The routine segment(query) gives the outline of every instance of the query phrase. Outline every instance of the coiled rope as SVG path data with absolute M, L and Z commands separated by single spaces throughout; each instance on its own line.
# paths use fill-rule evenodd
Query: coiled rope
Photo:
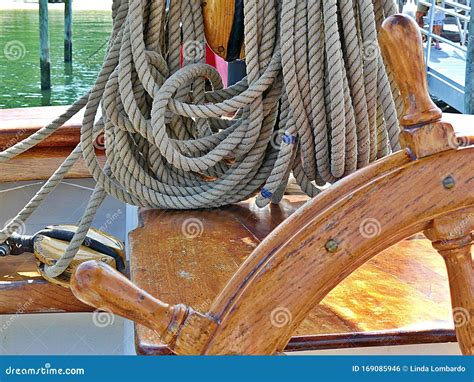
M 313 197 L 323 184 L 332 183 L 398 148 L 398 121 L 396 112 L 400 99 L 393 90 L 377 44 L 377 30 L 383 19 L 397 10 L 393 0 L 246 0 L 244 6 L 247 77 L 225 90 L 217 70 L 204 63 L 205 41 L 201 2 L 197 0 L 171 0 L 168 9 L 166 0 L 114 0 L 112 8 L 113 28 L 103 66 L 92 89 L 52 123 L 18 144 L 0 153 L 0 161 L 7 161 L 32 147 L 50 135 L 85 106 L 80 143 L 32 199 L 0 233 L 0 242 L 4 242 L 18 223 L 25 221 L 42 201 L 61 181 L 72 166 L 82 155 L 97 184 L 74 237 L 62 258 L 54 266 L 44 267 L 48 277 L 56 277 L 65 270 L 83 242 L 99 205 L 107 194 L 129 204 L 157 208 L 185 209 L 218 207 L 243 200 L 258 193 L 257 204 L 261 206 L 281 200 L 291 172 L 305 193 Z M 94 149 L 94 142 L 100 133 L 105 135 L 106 166 L 100 167 Z

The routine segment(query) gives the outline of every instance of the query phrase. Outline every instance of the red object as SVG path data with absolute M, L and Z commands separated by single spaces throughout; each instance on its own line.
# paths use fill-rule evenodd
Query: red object
M 206 63 L 213 66 L 217 69 L 221 76 L 225 87 L 227 86 L 228 74 L 228 67 L 227 62 L 217 55 L 207 46 L 206 47 Z
M 217 55 L 206 45 L 206 63 L 216 68 L 221 76 L 224 86 L 227 87 L 228 77 L 228 66 L 227 62 Z M 180 63 L 182 67 L 183 61 L 183 57 L 182 46 L 180 49 L 181 54 L 180 55 Z

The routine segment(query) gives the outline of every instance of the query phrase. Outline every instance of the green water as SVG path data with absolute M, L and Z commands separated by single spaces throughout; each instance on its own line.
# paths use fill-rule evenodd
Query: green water
M 41 91 L 40 86 L 39 51 L 39 22 L 38 11 L 30 10 L 0 10 L 0 108 L 9 108 L 54 105 L 68 105 L 87 91 L 95 81 L 105 53 L 105 45 L 112 27 L 110 12 L 102 11 L 73 11 L 73 64 L 65 64 L 63 59 L 64 51 L 63 12 L 58 10 L 49 10 L 49 23 L 51 70 L 51 79 L 52 87 L 50 91 Z

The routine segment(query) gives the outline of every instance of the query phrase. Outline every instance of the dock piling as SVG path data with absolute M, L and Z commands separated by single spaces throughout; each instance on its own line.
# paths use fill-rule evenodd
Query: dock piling
M 48 27 L 48 0 L 39 0 L 39 16 L 40 38 L 40 61 L 41 83 L 41 89 L 46 90 L 51 88 L 51 84 L 50 51 L 49 34 Z
M 64 62 L 72 62 L 72 0 L 65 0 L 64 3 L 65 7 L 64 14 Z

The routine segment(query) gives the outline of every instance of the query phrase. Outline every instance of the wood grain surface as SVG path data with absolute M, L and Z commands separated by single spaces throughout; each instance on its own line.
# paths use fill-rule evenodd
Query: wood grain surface
M 43 279 L 38 272 L 36 266 L 33 254 L 26 254 L 18 256 L 10 256 L 0 258 L 0 314 L 52 313 L 73 312 L 89 312 L 96 309 L 82 303 L 76 299 L 70 290 L 50 283 Z
M 373 346 L 451 341 L 455 340 L 446 270 L 442 259 L 423 235 L 403 241 L 382 253 L 356 271 L 330 293 L 319 306 L 314 307 L 295 333 L 287 346 L 287 350 L 301 350 L 358 346 Z M 252 200 L 218 210 L 184 212 L 149 210 L 145 209 L 140 211 L 141 226 L 131 234 L 131 278 L 135 284 L 155 296 L 171 304 L 184 303 L 202 312 L 207 312 L 212 302 L 241 264 L 261 241 L 283 220 L 305 202 L 306 198 L 302 196 L 286 196 L 280 205 L 273 205 L 268 208 L 260 209 L 254 205 Z M 141 325 L 136 325 L 137 352 L 144 354 L 166 354 L 169 350 L 163 345 L 155 332 Z M 186 240 L 183 236 L 187 229 L 189 236 Z M 198 229 L 191 229 L 194 222 Z
M 0 163 L 0 182 L 32 180 L 44 180 L 49 178 L 80 141 L 80 133 L 83 111 L 81 111 L 62 127 L 37 146 L 7 162 Z M 50 107 L 43 107 L 8 109 L 0 110 L 0 150 L 4 150 L 32 134 L 49 123 L 66 110 L 68 106 L 54 106 Z M 66 178 L 90 178 L 90 173 L 81 157 L 68 174 Z M 96 153 L 102 166 L 105 162 L 105 151 L 98 146 Z
M 0 148 L 3 150 L 22 140 L 46 125 L 51 122 L 66 110 L 68 106 L 47 106 L 45 107 L 19 108 L 11 109 L 0 109 Z M 54 133 L 44 141 L 39 144 L 38 147 L 50 147 L 54 146 L 73 147 L 79 142 L 80 132 L 80 128 L 83 116 L 83 109 Z
M 238 36 L 231 36 L 232 29 L 234 21 L 235 5 L 235 0 L 207 0 L 203 2 L 203 16 L 206 41 L 208 45 L 213 51 L 216 54 L 225 60 L 228 60 L 229 46 L 229 42 L 231 38 L 238 38 Z M 243 46 L 242 46 L 239 58 L 244 58 L 245 54 Z M 241 37 L 243 41 L 243 33 Z
M 32 180 L 44 180 L 48 179 L 72 151 L 73 147 L 41 147 L 39 148 L 33 148 L 7 162 L 0 163 L 0 182 L 8 182 Z M 90 173 L 84 161 L 80 158 L 65 177 L 70 179 L 77 178 L 91 178 Z M 105 162 L 105 156 L 101 150 L 95 150 L 102 166 Z
M 421 33 L 417 24 L 413 19 L 405 15 L 393 15 L 386 19 L 383 23 L 379 33 L 380 44 L 384 57 L 392 72 L 397 86 L 401 93 L 404 104 L 404 112 L 400 122 L 402 126 L 408 127 L 436 121 L 440 120 L 442 115 L 441 111 L 434 103 L 429 96 L 426 75 L 426 67 L 424 61 L 423 47 Z

